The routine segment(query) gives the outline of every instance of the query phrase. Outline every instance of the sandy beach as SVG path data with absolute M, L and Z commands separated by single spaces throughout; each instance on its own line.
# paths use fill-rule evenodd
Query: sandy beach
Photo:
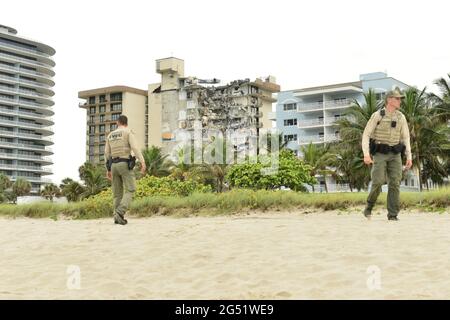
M 0 299 L 433 299 L 450 299 L 450 214 L 416 213 L 401 214 L 398 222 L 388 222 L 384 212 L 367 222 L 362 215 L 355 213 L 323 212 L 315 211 L 308 214 L 296 212 L 273 212 L 221 217 L 193 217 L 185 218 L 157 217 L 142 219 L 130 217 L 128 226 L 113 225 L 110 219 L 80 221 L 18 218 L 0 218 Z

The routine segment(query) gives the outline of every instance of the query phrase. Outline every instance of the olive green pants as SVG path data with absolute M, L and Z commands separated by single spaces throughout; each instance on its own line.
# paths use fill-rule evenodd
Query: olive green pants
M 114 215 L 118 215 L 123 218 L 132 200 L 135 189 L 135 178 L 133 170 L 129 170 L 127 162 L 120 162 L 118 163 L 113 163 L 111 168 L 112 176 L 112 188 L 114 199 Z
M 402 177 L 402 165 L 401 154 L 388 153 L 388 154 L 377 153 L 373 157 L 373 166 L 371 172 L 371 177 L 372 183 L 370 192 L 367 199 L 367 208 L 371 210 L 373 207 L 381 191 L 383 184 L 388 183 L 387 205 L 388 217 L 395 217 L 398 215 L 400 208 L 400 185 Z

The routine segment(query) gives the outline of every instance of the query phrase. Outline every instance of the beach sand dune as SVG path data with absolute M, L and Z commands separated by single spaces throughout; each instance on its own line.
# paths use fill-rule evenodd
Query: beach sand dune
M 412 213 L 400 215 L 400 222 L 387 221 L 385 215 L 377 215 L 370 221 L 366 221 L 362 215 L 315 211 L 309 214 L 284 212 L 216 217 L 193 217 L 185 218 L 155 217 L 143 219 L 129 218 L 128 226 L 113 225 L 111 219 L 90 220 L 8 219 L 0 218 L 0 299 L 407 299 L 450 299 L 450 215 L 433 213 Z

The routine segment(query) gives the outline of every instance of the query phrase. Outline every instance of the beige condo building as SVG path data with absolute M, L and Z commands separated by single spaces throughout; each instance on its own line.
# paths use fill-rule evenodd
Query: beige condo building
M 80 91 L 78 97 L 86 101 L 79 104 L 79 107 L 85 109 L 87 118 L 86 147 L 86 161 L 96 164 L 104 162 L 105 139 L 109 133 L 117 128 L 117 119 L 122 114 L 128 117 L 128 127 L 134 131 L 138 143 L 141 149 L 147 148 L 146 131 L 146 121 L 147 117 L 146 113 L 147 95 L 147 91 L 125 86 L 113 86 L 109 87 Z

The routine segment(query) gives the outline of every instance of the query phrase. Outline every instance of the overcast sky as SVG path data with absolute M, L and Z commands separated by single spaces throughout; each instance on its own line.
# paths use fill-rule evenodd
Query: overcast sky
M 357 81 L 360 73 L 381 71 L 408 84 L 420 87 L 427 86 L 435 92 L 432 81 L 450 72 L 449 5 L 446 1 L 342 1 L 245 1 L 241 0 L 211 1 L 139 1 L 135 0 L 119 1 L 84 1 L 16 0 L 0 2 L 0 23 L 17 29 L 19 35 L 43 42 L 55 48 L 55 97 L 54 175 L 49 177 L 58 185 L 65 176 L 78 180 L 78 167 L 85 161 L 86 115 L 78 106 L 77 91 L 112 85 L 125 85 L 145 89 L 149 83 L 159 82 L 159 77 L 155 70 L 155 60 L 172 55 L 185 60 L 185 74 L 205 78 L 218 78 L 225 82 L 235 79 L 274 75 L 283 90 L 342 82 Z

